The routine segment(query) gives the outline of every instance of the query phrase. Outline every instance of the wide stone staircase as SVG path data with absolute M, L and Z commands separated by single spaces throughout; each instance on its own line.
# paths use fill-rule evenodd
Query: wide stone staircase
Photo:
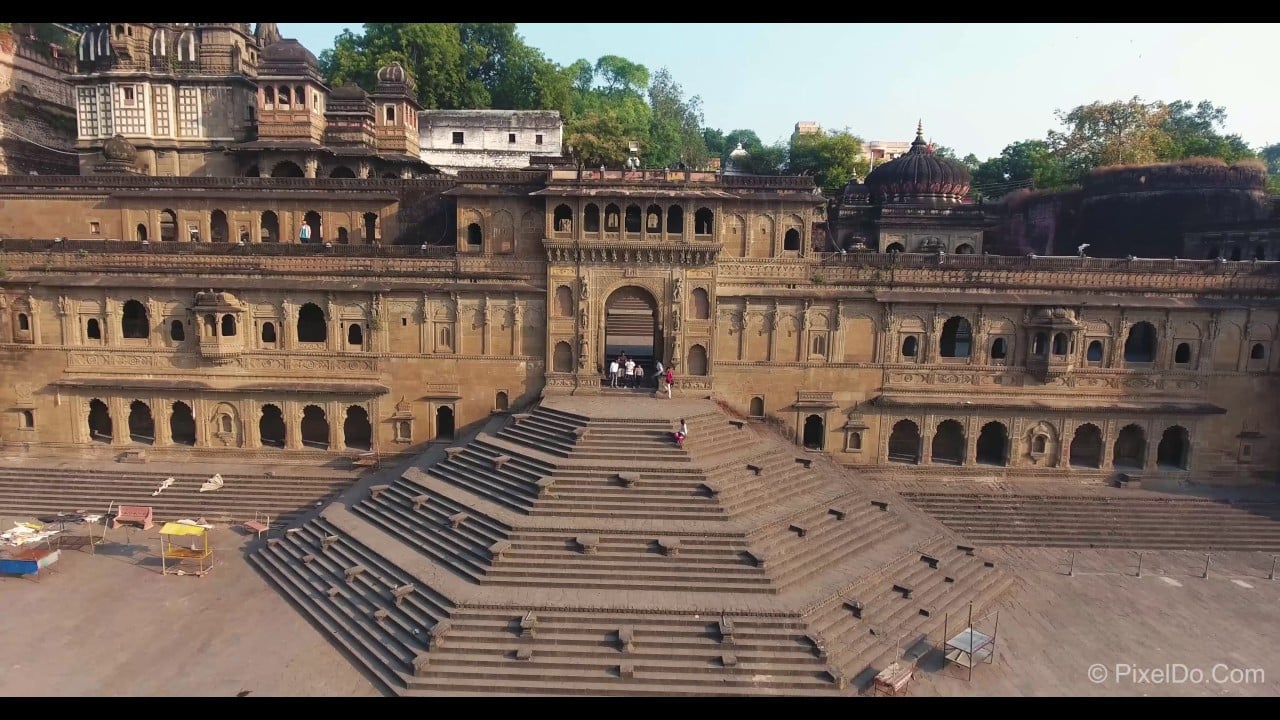
M 712 401 L 551 397 L 527 413 L 492 423 L 462 444 L 430 451 L 396 479 L 363 482 L 311 519 L 256 548 L 250 559 L 333 640 L 396 694 L 851 695 L 896 653 L 902 636 L 940 631 L 942 612 L 970 603 L 987 604 L 1011 585 L 1010 576 L 974 555 L 967 542 L 891 494 L 874 491 L 818 454 L 804 453 L 767 432 L 723 414 Z M 690 428 L 689 441 L 677 448 L 670 435 L 683 417 Z M 859 602 L 861 617 L 850 620 L 847 605 Z
M 903 491 L 901 496 L 973 541 L 985 545 L 1011 545 L 1074 548 L 1175 549 L 1201 550 L 1280 551 L 1280 502 L 1253 500 L 1217 500 L 1156 494 L 1123 495 L 1100 488 L 1093 494 L 1077 493 L 1052 495 Z
M 331 500 L 350 487 L 356 478 L 351 474 L 301 474 L 285 468 L 254 474 L 221 473 L 225 485 L 216 491 L 200 492 L 200 486 L 213 475 L 149 470 L 118 470 L 110 468 L 79 469 L 21 466 L 0 468 L 0 513 L 14 515 L 50 515 L 81 510 L 102 513 L 112 504 L 152 506 L 157 521 L 202 517 L 226 521 L 240 521 L 254 518 L 259 513 L 270 515 L 272 522 L 286 521 L 324 501 Z M 169 476 L 176 481 L 157 495 L 152 495 Z

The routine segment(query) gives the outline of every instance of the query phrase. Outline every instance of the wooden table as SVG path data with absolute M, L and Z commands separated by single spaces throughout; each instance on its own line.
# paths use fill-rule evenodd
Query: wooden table
M 32 548 L 13 552 L 9 557 L 0 559 L 0 574 L 27 576 L 33 576 L 38 582 L 40 572 L 49 568 L 60 559 L 60 550 L 52 548 Z
M 873 681 L 873 694 L 880 695 L 898 695 L 904 692 L 907 686 L 913 678 L 915 664 L 895 661 L 878 673 Z

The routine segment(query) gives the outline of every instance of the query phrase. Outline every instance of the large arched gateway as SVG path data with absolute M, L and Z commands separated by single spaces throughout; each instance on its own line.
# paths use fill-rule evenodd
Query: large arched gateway
M 607 365 L 608 360 L 624 353 L 642 365 L 647 372 L 652 372 L 656 360 L 663 359 L 661 329 L 658 322 L 657 301 L 649 291 L 635 286 L 628 286 L 617 289 L 609 296 L 605 304 L 605 335 L 603 364 Z

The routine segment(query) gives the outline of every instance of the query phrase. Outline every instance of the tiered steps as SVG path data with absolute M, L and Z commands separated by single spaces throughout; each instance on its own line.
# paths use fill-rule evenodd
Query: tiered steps
M 859 492 L 852 492 L 834 498 L 820 506 L 772 524 L 751 538 L 751 550 L 763 561 L 776 585 L 782 587 L 799 584 L 846 558 L 865 550 L 905 529 L 905 525 L 897 515 L 880 510 Z
M 903 492 L 902 496 L 966 537 L 983 544 L 1079 548 L 1173 549 L 1263 551 L 1280 551 L 1280 502 L 1222 502 L 1195 498 L 1159 497 L 1121 497 L 1077 494 L 1056 496 L 1009 494 Z
M 452 603 L 368 548 L 350 538 L 319 518 L 270 542 L 250 559 L 325 631 L 393 690 L 403 687 L 413 672 L 415 658 L 427 650 L 430 630 L 453 611 Z M 364 570 L 349 577 L 348 570 L 358 566 Z M 325 538 L 335 538 L 326 547 Z
M 417 552 L 433 560 L 439 565 L 465 577 L 477 578 L 485 574 L 491 564 L 491 548 L 497 543 L 507 539 L 510 527 L 440 494 L 425 489 L 401 478 L 374 497 L 369 497 L 352 505 L 352 512 L 400 540 Z
M 526 694 L 583 695 L 771 695 L 784 694 L 835 695 L 839 692 L 806 638 L 804 626 L 793 618 L 732 615 L 732 644 L 723 641 L 719 629 L 720 617 L 690 613 L 592 613 L 510 608 L 502 610 L 462 609 L 455 614 L 443 647 L 431 652 L 430 671 L 409 681 L 409 688 L 452 693 L 508 692 Z M 525 634 L 521 622 L 532 611 L 534 618 Z
M 290 518 L 338 495 L 355 481 L 351 476 L 314 476 L 277 473 L 273 476 L 222 474 L 225 485 L 219 490 L 201 493 L 198 489 L 212 474 L 163 473 L 143 470 L 123 472 L 112 469 L 78 470 L 21 467 L 0 469 L 0 512 L 16 515 L 45 515 L 81 510 L 104 513 L 110 504 L 151 506 L 156 519 L 161 521 L 200 517 L 234 521 L 253 519 L 257 513 L 269 514 L 274 522 Z M 175 483 L 156 496 L 152 495 L 168 477 L 175 477 Z
M 286 591 L 305 596 L 302 606 L 401 694 L 471 693 L 708 695 L 851 694 L 853 675 L 893 648 L 894 636 L 857 634 L 832 605 L 850 589 L 876 602 L 869 617 L 894 632 L 911 630 L 924 621 L 883 599 L 898 581 L 919 584 L 916 597 L 931 611 L 961 597 L 979 600 L 1004 576 L 971 556 L 941 558 L 954 583 L 923 573 L 913 562 L 895 561 L 902 549 L 931 536 L 957 541 L 899 499 L 873 501 L 858 481 L 747 423 L 731 420 L 707 400 L 637 399 L 628 403 L 595 397 L 550 397 L 530 413 L 521 413 L 409 469 L 396 482 L 361 487 L 308 532 L 354 537 L 349 564 L 395 561 L 396 582 L 419 584 L 449 610 L 430 637 L 377 633 L 386 613 L 372 627 L 360 619 L 378 609 L 376 598 L 347 600 L 307 574 L 332 575 L 349 568 L 317 564 L 314 537 L 290 537 L 267 548 Z M 690 427 L 689 441 L 679 448 L 670 437 L 682 417 Z M 814 631 L 816 622 L 850 647 L 836 646 Z M 308 565 L 289 576 L 285 566 Z
M 511 536 L 512 547 L 487 575 L 485 581 L 490 584 L 531 585 L 546 587 L 633 590 L 659 588 L 672 591 L 774 593 L 769 577 L 746 555 L 747 545 L 740 538 L 676 536 L 680 544 L 673 554 L 665 554 L 655 535 L 594 533 L 588 540 L 590 548 L 580 545 L 577 538 L 561 532 L 518 531 Z
M 928 634 L 936 645 L 947 613 L 959 613 L 973 603 L 975 614 L 988 607 L 1012 585 L 1012 577 L 988 566 L 983 559 L 961 548 L 953 539 L 940 538 L 912 551 L 805 616 L 813 633 L 822 638 L 830 652 L 829 661 L 834 669 L 857 684 L 865 684 L 879 669 L 898 658 L 892 656 L 895 651 L 904 652 Z M 861 610 L 854 610 L 852 603 L 861 603 Z M 903 589 L 909 589 L 909 597 L 904 596 Z M 936 563 L 926 562 L 925 558 L 932 558 Z

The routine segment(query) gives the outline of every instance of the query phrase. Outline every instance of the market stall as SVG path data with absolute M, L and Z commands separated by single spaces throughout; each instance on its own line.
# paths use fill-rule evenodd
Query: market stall
M 208 528 L 198 525 L 173 522 L 169 522 L 160 530 L 161 544 L 162 574 L 191 574 L 202 576 L 211 570 L 213 563 L 213 551 L 210 544 Z

